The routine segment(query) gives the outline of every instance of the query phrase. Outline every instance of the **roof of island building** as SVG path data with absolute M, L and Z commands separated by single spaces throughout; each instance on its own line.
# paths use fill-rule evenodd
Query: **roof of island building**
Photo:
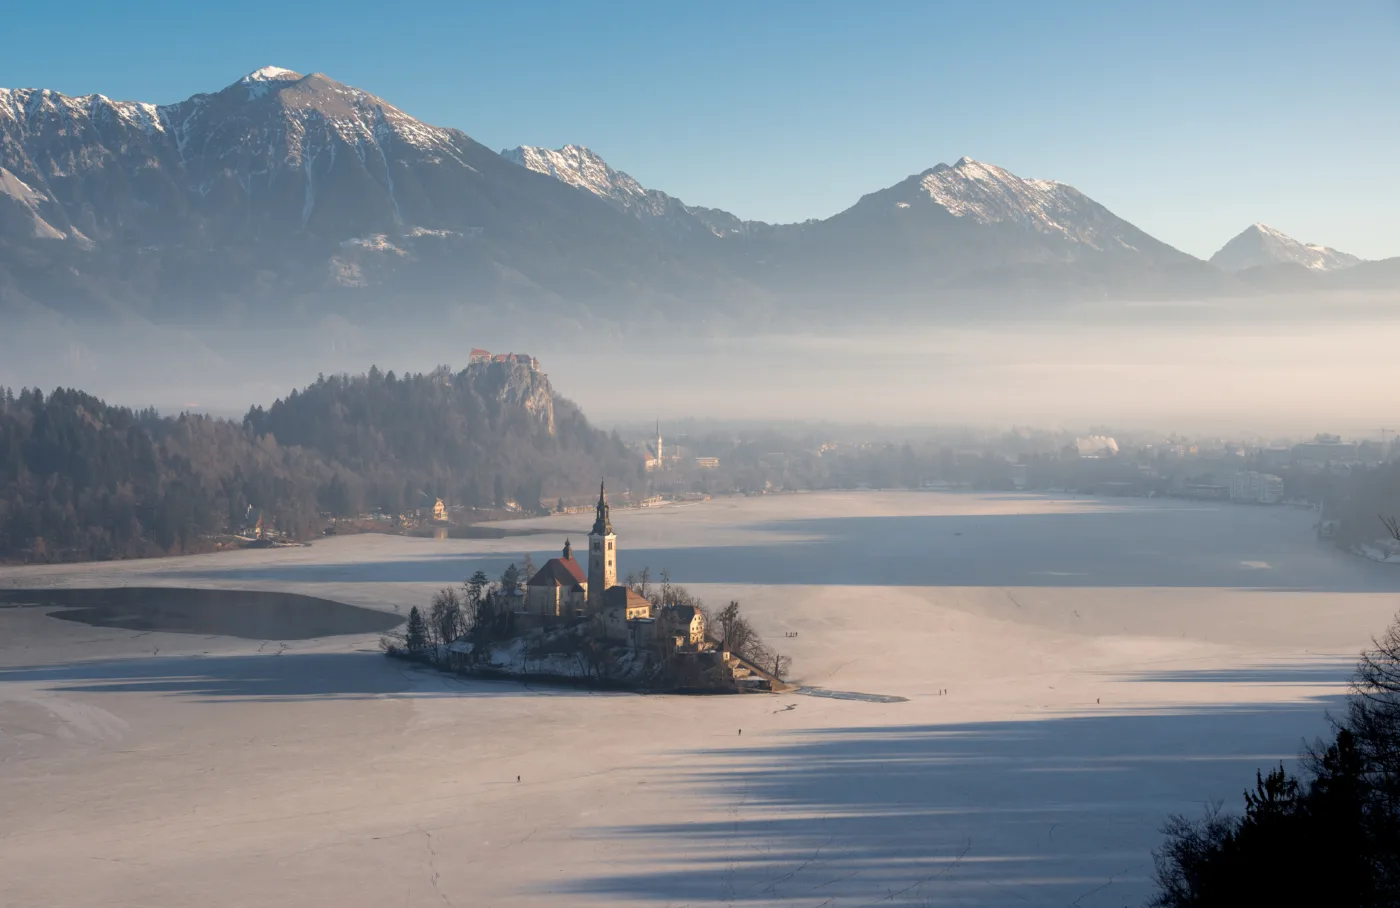
M 572 555 L 572 545 L 567 539 L 561 557 L 549 559 L 527 582 L 527 586 L 564 587 L 572 588 L 585 586 L 587 582 L 586 573 Z
M 603 609 L 612 609 L 651 608 L 652 603 L 647 599 L 629 587 L 618 585 L 609 588 L 603 592 Z

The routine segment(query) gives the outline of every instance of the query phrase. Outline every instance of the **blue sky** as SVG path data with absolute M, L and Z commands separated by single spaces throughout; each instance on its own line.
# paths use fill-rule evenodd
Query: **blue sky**
M 431 123 L 460 128 L 488 146 L 586 144 L 651 188 L 751 218 L 784 221 L 827 216 L 912 173 L 966 154 L 1028 176 L 1067 181 L 1165 242 L 1204 257 L 1254 220 L 1366 257 L 1400 256 L 1400 1 L 1319 2 L 828 3 L 756 0 L 740 3 L 430 3 L 336 2 L 194 4 L 68 0 L 61 24 L 37 1 L 10 5 L 0 87 L 41 87 L 162 103 L 216 89 L 268 63 L 327 75 L 370 91 Z

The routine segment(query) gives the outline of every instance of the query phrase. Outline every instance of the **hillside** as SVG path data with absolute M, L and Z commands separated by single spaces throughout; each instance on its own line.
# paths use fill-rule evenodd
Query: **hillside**
M 186 414 L 170 417 L 113 406 L 76 390 L 0 392 L 0 560 L 51 561 L 122 558 L 196 551 L 210 547 L 207 537 L 238 525 L 250 506 L 265 513 L 267 524 L 298 538 L 317 533 L 327 518 L 378 508 L 393 513 L 417 507 L 425 495 L 458 504 L 495 505 L 510 499 L 525 503 L 588 491 L 602 474 L 627 486 L 639 480 L 642 465 L 614 438 L 594 428 L 571 402 L 555 396 L 546 376 L 527 358 L 472 363 L 464 371 L 398 376 L 373 369 L 366 375 L 323 377 L 266 408 L 254 407 L 241 423 Z

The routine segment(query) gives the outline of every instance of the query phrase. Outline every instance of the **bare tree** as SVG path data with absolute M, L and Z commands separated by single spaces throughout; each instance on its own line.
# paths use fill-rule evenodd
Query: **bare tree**
M 433 643 L 447 644 L 457 639 L 464 632 L 464 618 L 460 596 L 454 588 L 444 588 L 435 593 L 431 601 L 428 626 L 428 633 Z
M 580 653 L 583 662 L 591 676 L 597 680 L 605 680 L 611 676 L 613 667 L 611 656 L 607 646 L 595 637 L 589 636 L 582 640 L 580 646 Z
M 715 619 L 718 627 L 719 641 L 727 651 L 748 659 L 759 658 L 763 652 L 762 641 L 740 611 L 740 604 L 736 601 L 730 601 L 718 614 Z
M 652 598 L 649 567 L 643 567 L 640 572 L 634 571 L 628 573 L 625 580 L 626 585 L 636 593 L 648 599 Z
M 1367 781 L 1378 799 L 1384 802 L 1390 815 L 1400 819 L 1400 616 L 1395 620 L 1381 637 L 1373 639 L 1373 647 L 1362 654 L 1353 677 L 1344 725 L 1355 736 L 1357 749 L 1367 767 Z

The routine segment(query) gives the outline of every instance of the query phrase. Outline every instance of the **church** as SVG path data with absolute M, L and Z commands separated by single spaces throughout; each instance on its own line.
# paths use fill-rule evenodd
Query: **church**
M 600 493 L 595 512 L 595 521 L 589 534 L 588 565 L 586 574 L 574 557 L 571 542 L 566 540 L 561 556 L 549 560 L 527 581 L 524 607 L 527 614 L 543 619 L 584 618 L 598 621 L 606 636 L 613 639 L 641 641 L 654 635 L 654 610 L 651 602 L 628 587 L 617 583 L 617 538 L 611 523 L 604 485 L 600 485 Z

